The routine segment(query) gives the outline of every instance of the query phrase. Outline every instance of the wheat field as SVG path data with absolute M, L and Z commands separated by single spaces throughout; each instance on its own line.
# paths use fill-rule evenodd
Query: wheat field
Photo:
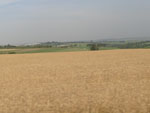
M 0 113 L 150 113 L 150 49 L 139 49 L 137 50 L 115 50 L 80 52 L 45 53 L 29 54 L 0 55 Z

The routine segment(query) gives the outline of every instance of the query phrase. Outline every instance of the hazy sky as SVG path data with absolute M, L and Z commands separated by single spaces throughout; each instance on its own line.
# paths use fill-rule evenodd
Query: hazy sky
M 150 0 L 0 0 L 0 44 L 8 44 L 29 43 L 49 41 L 70 41 L 85 40 L 89 40 L 109 38 L 144 37 L 150 37 Z

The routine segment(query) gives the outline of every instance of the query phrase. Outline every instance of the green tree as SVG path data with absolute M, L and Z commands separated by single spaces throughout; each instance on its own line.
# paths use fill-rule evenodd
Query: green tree
M 94 51 L 95 50 L 99 50 L 98 45 L 97 44 L 93 44 L 90 46 L 90 50 Z

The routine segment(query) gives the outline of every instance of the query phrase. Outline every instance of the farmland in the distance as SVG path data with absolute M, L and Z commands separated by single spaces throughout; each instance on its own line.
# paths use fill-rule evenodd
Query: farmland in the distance
M 50 53 L 24 54 L 0 55 L 0 113 L 150 113 L 150 49 L 141 49 L 135 50 L 131 49 L 129 50 L 118 50 L 96 51 L 72 52 Z

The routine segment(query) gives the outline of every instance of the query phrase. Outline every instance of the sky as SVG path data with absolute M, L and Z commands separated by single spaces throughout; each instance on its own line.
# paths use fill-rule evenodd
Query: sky
M 71 41 L 90 40 L 94 40 L 112 38 L 128 38 L 133 37 L 150 37 L 150 0 L 0 0 L 0 44 L 15 44 L 34 43 L 50 41 Z

